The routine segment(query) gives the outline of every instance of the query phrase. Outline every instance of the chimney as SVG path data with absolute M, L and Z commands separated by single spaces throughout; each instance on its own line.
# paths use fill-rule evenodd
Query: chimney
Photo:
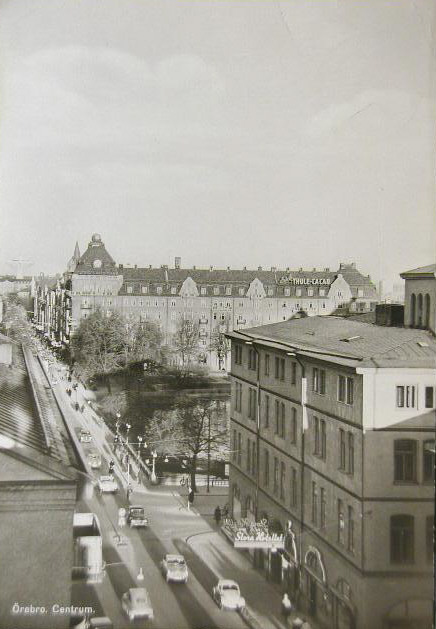
M 328 272 L 326 273 L 330 272 L 330 268 L 329 267 L 325 267 L 327 268 L 324 268 L 324 272 Z
M 122 270 L 123 270 L 123 264 L 119 264 L 119 269 Z
M 246 265 L 245 267 L 244 265 L 243 270 L 246 271 L 247 269 Z
M 350 266 L 351 266 L 351 268 L 355 270 L 356 268 L 356 263 L 354 262 L 352 262 Z
M 153 268 L 152 265 L 149 265 L 149 269 L 152 269 Z
M 317 270 L 317 268 L 315 267 L 313 267 L 312 272 L 316 272 Z
M 262 269 L 263 271 L 262 266 L 258 266 L 258 271 L 262 271 Z
M 181 257 L 175 257 L 175 269 L 180 269 L 181 267 Z
M 286 267 L 286 272 L 290 273 L 288 272 L 290 272 L 290 267 Z
M 196 271 L 196 266 L 195 265 L 192 267 L 194 271 L 195 269 Z
M 134 266 L 135 270 L 136 269 L 138 268 L 136 263 Z
M 277 271 L 277 267 L 273 266 L 271 268 L 271 272 L 275 272 Z
M 210 271 L 214 270 L 213 269 L 213 266 L 210 266 Z
M 230 271 L 230 266 L 227 266 L 227 271 Z
M 299 272 L 303 272 L 303 268 L 301 266 L 299 269 Z

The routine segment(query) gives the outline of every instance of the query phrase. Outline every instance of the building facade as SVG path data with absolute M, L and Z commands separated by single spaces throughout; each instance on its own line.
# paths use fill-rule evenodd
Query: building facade
M 332 316 L 297 319 L 230 333 L 232 390 L 230 450 L 231 454 L 229 499 L 233 520 L 266 521 L 271 530 L 285 535 L 284 549 L 250 550 L 254 564 L 267 572 L 270 578 L 281 582 L 292 598 L 325 629 L 406 629 L 431 627 L 433 591 L 433 512 L 436 341 L 428 331 L 385 327 Z
M 415 269 L 401 273 L 401 277 L 406 280 L 405 305 L 405 325 L 411 327 L 429 329 L 436 335 L 436 264 Z
M 372 311 L 377 301 L 377 291 L 369 277 L 361 274 L 354 264 L 341 264 L 337 271 L 325 270 L 297 271 L 259 268 L 255 270 L 207 269 L 182 269 L 180 258 L 176 258 L 174 267 L 147 268 L 129 267 L 115 263 L 98 234 L 94 234 L 82 257 L 77 246 L 64 283 L 58 290 L 65 289 L 64 297 L 71 304 L 60 317 L 61 321 L 70 322 L 68 331 L 53 331 L 50 321 L 51 315 L 43 310 L 53 305 L 49 298 L 41 296 L 35 300 L 35 317 L 38 324 L 47 327 L 47 333 L 56 335 L 56 340 L 68 340 L 69 334 L 79 325 L 80 321 L 98 308 L 107 313 L 116 311 L 133 320 L 150 320 L 159 324 L 168 344 L 181 318 L 188 319 L 199 325 L 200 361 L 218 368 L 218 359 L 210 347 L 212 335 L 217 331 L 222 332 L 286 320 L 303 310 L 308 316 L 321 315 L 348 309 L 354 312 Z

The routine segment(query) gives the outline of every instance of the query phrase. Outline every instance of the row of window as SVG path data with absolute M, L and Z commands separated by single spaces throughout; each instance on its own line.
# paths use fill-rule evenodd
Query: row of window
M 396 404 L 397 408 L 417 408 L 418 403 L 417 386 L 415 385 L 400 385 L 396 387 Z M 435 394 L 434 395 L 435 388 L 431 386 L 425 386 L 424 400 L 425 408 L 431 409 L 434 408 Z
M 402 439 L 394 441 L 394 482 L 410 482 L 414 483 L 418 482 L 417 472 L 418 468 L 418 441 L 410 439 Z M 423 482 L 434 482 L 435 452 L 435 439 L 423 441 L 422 472 L 422 478 Z
M 354 553 L 355 549 L 355 525 L 354 508 L 348 505 L 346 509 L 343 499 L 337 499 L 337 515 L 336 522 L 337 540 L 338 544 L 345 546 L 350 553 Z M 311 492 L 311 521 L 312 525 L 327 532 L 327 510 L 326 489 L 323 487 L 318 487 L 316 482 L 312 481 Z
M 392 515 L 390 521 L 390 559 L 392 563 L 399 564 L 413 564 L 415 560 L 415 520 L 414 516 L 404 514 Z M 433 516 L 427 516 L 425 520 L 425 531 L 421 531 L 425 535 L 426 547 L 426 560 L 429 564 L 433 562 L 433 534 L 434 520 Z

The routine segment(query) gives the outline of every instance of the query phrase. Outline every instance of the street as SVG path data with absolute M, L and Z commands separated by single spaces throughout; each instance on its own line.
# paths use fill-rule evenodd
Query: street
M 116 629 L 133 626 L 142 628 L 150 624 L 145 620 L 129 621 L 121 607 L 121 597 L 131 587 L 145 587 L 150 595 L 154 612 L 153 626 L 160 628 L 183 628 L 204 629 L 218 627 L 222 629 L 237 629 L 247 626 L 237 612 L 220 610 L 211 597 L 211 592 L 217 578 L 210 568 L 190 549 L 185 540 L 189 536 L 206 534 L 211 531 L 210 525 L 193 511 L 187 509 L 186 503 L 177 492 L 148 489 L 143 485 L 139 486 L 134 483 L 130 503 L 144 506 L 150 525 L 146 528 L 132 529 L 128 526 L 118 527 L 118 510 L 127 505 L 125 492 L 126 478 L 119 462 L 112 452 L 112 439 L 108 439 L 104 424 L 95 415 L 86 403 L 84 413 L 74 410 L 76 398 L 66 395 L 64 382 L 59 380 L 53 387 L 57 399 L 78 437 L 82 428 L 88 429 L 92 436 L 92 443 L 80 443 L 84 455 L 91 450 L 99 450 L 103 460 L 101 469 L 93 471 L 88 477 L 82 474 L 81 478 L 77 511 L 94 512 L 100 521 L 103 537 L 103 557 L 106 564 L 105 575 L 101 584 L 88 584 L 83 581 L 74 581 L 72 588 L 72 604 L 79 606 L 87 605 L 93 608 L 96 615 L 108 615 Z M 167 584 L 161 573 L 160 563 L 167 552 L 183 553 L 189 569 L 189 579 L 187 584 Z M 119 493 L 100 495 L 96 485 L 99 475 L 107 473 L 110 458 L 116 460 L 115 471 L 120 489 Z M 78 395 L 81 404 L 81 389 L 79 384 Z M 137 578 L 142 568 L 143 580 Z M 222 575 L 231 578 L 232 574 Z

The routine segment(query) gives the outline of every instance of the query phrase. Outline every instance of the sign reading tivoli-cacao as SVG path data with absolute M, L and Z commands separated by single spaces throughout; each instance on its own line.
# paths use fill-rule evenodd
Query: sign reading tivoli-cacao
M 279 283 L 285 283 L 295 285 L 331 285 L 331 278 L 304 278 L 288 276 L 282 276 L 279 281 Z

